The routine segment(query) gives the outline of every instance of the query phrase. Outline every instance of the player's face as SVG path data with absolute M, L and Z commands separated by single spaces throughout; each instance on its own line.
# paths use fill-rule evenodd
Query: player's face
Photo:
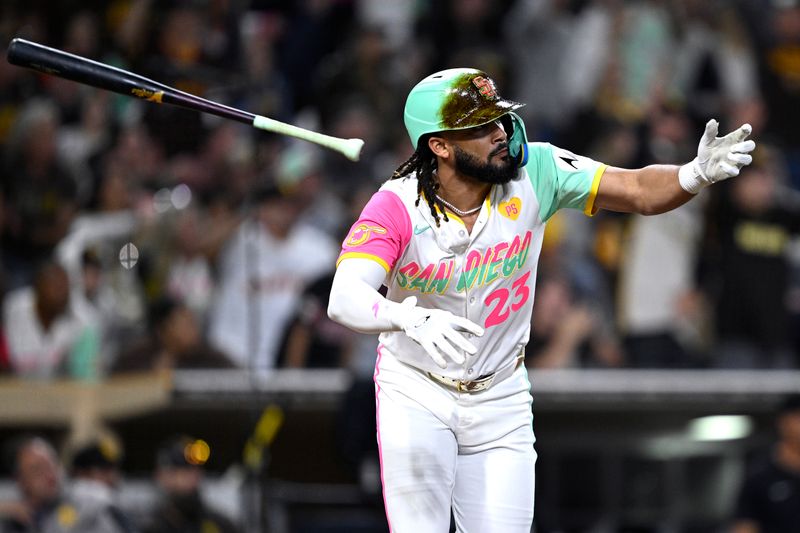
M 507 137 L 500 122 L 496 121 L 479 127 L 452 132 L 451 142 L 453 142 L 455 169 L 461 174 L 469 176 L 484 183 L 497 184 L 508 183 L 518 175 L 516 164 L 509 154 L 507 144 Z

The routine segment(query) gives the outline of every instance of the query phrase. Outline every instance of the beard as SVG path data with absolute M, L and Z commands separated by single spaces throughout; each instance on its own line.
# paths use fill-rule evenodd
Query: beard
M 480 182 L 492 184 L 505 184 L 515 179 L 518 175 L 518 170 L 515 161 L 508 155 L 498 158 L 499 163 L 495 164 L 491 160 L 507 147 L 505 143 L 500 145 L 488 155 L 485 162 L 480 161 L 477 157 L 455 146 L 455 168 L 459 173 L 470 176 Z

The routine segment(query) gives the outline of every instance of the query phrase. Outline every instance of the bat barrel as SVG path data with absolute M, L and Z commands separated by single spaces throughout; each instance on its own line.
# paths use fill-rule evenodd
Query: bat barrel
M 143 91 L 153 93 L 164 90 L 169 88 L 148 79 L 120 69 L 88 59 L 19 38 L 15 38 L 11 42 L 8 49 L 7 56 L 9 63 L 33 69 L 37 71 L 95 87 L 137 96 L 129 90 L 138 86 Z
M 166 103 L 186 108 L 205 112 L 251 125 L 255 115 L 242 110 L 229 107 L 173 88 L 137 74 L 89 59 L 19 38 L 14 38 L 10 43 L 7 54 L 9 63 L 33 69 L 41 72 L 87 85 L 157 103 Z

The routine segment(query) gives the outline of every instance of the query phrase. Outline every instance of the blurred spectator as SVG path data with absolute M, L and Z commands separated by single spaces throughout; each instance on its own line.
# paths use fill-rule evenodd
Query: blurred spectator
M 359 24 L 363 27 L 370 27 L 377 28 L 386 34 L 386 43 L 393 51 L 407 53 L 410 45 L 414 45 L 412 39 L 413 23 L 418 11 L 421 7 L 415 0 L 373 0 L 369 2 L 357 2 L 355 7 Z
M 132 237 L 139 224 L 139 220 L 131 210 L 116 210 L 97 214 L 86 212 L 80 214 L 71 226 L 69 233 L 56 247 L 55 254 L 59 263 L 68 274 L 70 287 L 70 306 L 76 316 L 84 322 L 95 326 L 99 344 L 98 373 L 104 376 L 118 342 L 122 341 L 126 332 L 133 328 L 132 323 L 138 317 L 127 302 L 132 300 L 139 304 L 135 297 L 140 292 L 130 285 L 134 280 L 129 276 L 125 285 L 116 271 L 124 269 L 119 262 L 119 251 Z
M 94 171 L 94 189 L 87 208 L 94 211 L 113 211 L 125 208 L 137 208 L 142 200 L 146 200 L 144 190 L 154 191 L 162 185 L 163 175 L 167 164 L 163 148 L 155 137 L 151 136 L 143 125 L 136 123 L 123 125 L 109 150 L 98 155 L 91 161 Z
M 751 102 L 760 99 L 758 69 L 752 40 L 734 2 L 691 0 L 680 0 L 674 4 L 673 12 L 676 26 L 673 60 L 673 72 L 665 98 L 683 102 L 690 114 L 700 124 L 705 123 L 710 117 L 725 117 L 731 107 L 744 102 Z M 756 132 L 758 124 L 753 124 Z
M 240 530 L 229 518 L 217 511 L 205 501 L 201 494 L 204 475 L 204 465 L 211 451 L 205 442 L 187 437 L 176 437 L 162 444 L 157 453 L 154 479 L 163 496 L 144 529 L 144 533 L 210 533 L 235 533 Z
M 573 94 L 579 88 L 584 91 L 594 90 L 596 80 L 584 79 L 582 84 L 569 84 L 567 76 L 574 75 L 590 76 L 593 72 L 597 78 L 609 53 L 607 45 L 601 45 L 610 29 L 610 18 L 597 2 L 584 9 L 582 15 L 576 15 L 572 9 L 570 0 L 516 0 L 505 15 L 504 24 L 505 44 L 516 67 L 512 75 L 511 99 L 528 103 L 520 112 L 526 121 L 526 128 L 532 138 L 539 140 L 552 139 L 553 131 L 562 128 L 571 118 L 577 107 L 586 103 L 577 99 Z M 596 15 L 596 23 L 586 28 L 578 28 L 578 17 L 585 17 Z M 582 49 L 580 54 L 572 53 L 573 49 Z M 548 76 L 541 76 L 541 72 L 547 72 Z M 579 65 L 575 61 L 586 62 Z
M 82 102 L 82 107 L 80 111 L 80 120 L 74 124 L 62 126 L 59 131 L 58 140 L 58 149 L 61 159 L 70 171 L 71 175 L 75 177 L 77 189 L 76 193 L 80 206 L 85 206 L 90 197 L 94 186 L 92 171 L 90 164 L 93 157 L 97 157 L 112 144 L 112 136 L 115 132 L 110 122 L 111 100 L 109 92 L 98 89 L 88 93 Z
M 203 218 L 202 244 L 200 246 L 203 254 L 211 264 L 212 272 L 216 275 L 215 266 L 225 246 L 232 236 L 240 226 L 245 216 L 244 210 L 239 208 L 237 200 L 237 192 L 233 191 L 228 187 L 220 186 L 216 191 L 212 191 L 199 207 Z
M 300 297 L 297 312 L 287 327 L 282 349 L 279 352 L 278 366 L 293 368 L 336 368 L 348 366 L 356 335 L 346 328 L 328 318 L 327 313 L 328 302 L 334 274 L 330 273 L 309 283 Z
M 766 123 L 763 138 L 768 139 L 784 151 L 788 161 L 790 178 L 789 183 L 794 188 L 800 188 L 800 135 L 796 126 L 800 118 L 800 73 L 797 66 L 800 59 L 800 3 L 793 0 L 772 0 L 768 2 L 758 1 L 747 1 L 739 2 L 744 14 L 742 20 L 749 25 L 756 41 L 755 50 L 759 72 L 760 89 L 766 111 Z
M 703 224 L 702 201 L 696 201 L 656 218 L 636 216 L 630 221 L 630 229 L 624 250 L 619 282 L 619 299 L 618 318 L 629 365 L 636 368 L 692 368 L 703 364 L 709 336 L 709 319 L 702 293 L 696 289 L 695 272 Z
M 119 373 L 154 370 L 174 369 L 221 368 L 233 368 L 234 365 L 225 354 L 210 346 L 204 339 L 196 316 L 186 305 L 168 296 L 164 296 L 153 302 L 148 310 L 149 330 L 143 341 L 133 343 L 129 348 L 122 350 L 111 369 L 111 373 Z
M 141 248 L 141 261 L 138 271 L 149 300 L 154 300 L 162 296 L 168 296 L 186 304 L 193 311 L 200 325 L 205 325 L 208 311 L 215 284 L 212 268 L 212 259 L 236 227 L 233 223 L 221 224 L 214 228 L 203 206 L 198 203 L 190 188 L 184 185 L 179 185 L 171 190 L 164 189 L 168 197 L 175 198 L 183 197 L 188 204 L 173 209 L 169 199 L 165 200 L 170 206 L 147 231 L 139 235 L 138 243 Z
M 345 210 L 349 209 L 344 200 L 334 193 L 328 182 L 329 177 L 323 164 L 323 156 L 320 149 L 305 143 L 293 143 L 284 150 L 278 159 L 274 173 L 276 184 L 284 194 L 291 194 L 299 204 L 300 214 L 298 223 L 311 225 L 337 239 L 341 238 L 341 227 L 345 222 Z
M 1 532 L 6 533 L 65 533 L 69 532 L 94 533 L 113 533 L 129 531 L 119 528 L 115 519 L 106 506 L 94 499 L 69 494 L 64 490 L 63 472 L 55 451 L 50 443 L 39 437 L 23 438 L 16 448 L 14 471 L 20 495 L 20 501 L 0 502 Z
M 34 81 L 24 70 L 4 60 L 0 65 L 0 142 L 4 147 L 8 140 L 21 110 L 35 89 Z M 10 32 L 3 30 L 3 25 L 10 25 L 20 22 L 10 13 L 6 12 L 0 19 L 0 34 L 7 38 Z M 0 46 L 3 56 L 7 55 L 7 41 L 4 39 Z
M 72 15 L 67 23 L 63 43 L 63 49 L 73 54 L 91 58 L 97 58 L 101 47 L 100 36 L 100 22 L 96 14 L 89 9 L 85 9 L 78 11 Z
M 501 53 L 503 42 L 501 32 L 502 14 L 510 2 L 494 0 L 432 0 L 421 13 L 417 25 L 417 39 L 426 40 L 436 52 L 434 64 L 428 65 L 428 70 L 435 71 L 446 68 L 463 66 L 455 61 L 454 56 L 476 54 L 487 51 Z M 508 86 L 503 73 L 487 69 L 500 87 Z M 483 65 L 473 64 L 474 68 L 483 68 Z
M 204 9 L 202 16 L 204 22 L 203 45 L 203 55 L 207 63 L 212 66 L 234 72 L 239 71 L 241 66 L 240 61 L 242 57 L 240 46 L 241 42 L 240 31 L 240 20 L 242 16 L 242 9 L 246 4 L 224 0 L 213 0 L 202 4 Z
M 95 214 L 112 213 L 131 210 L 136 207 L 137 195 L 139 188 L 132 170 L 126 167 L 122 157 L 112 150 L 92 159 L 92 165 L 94 169 L 92 181 L 92 187 L 84 207 L 84 212 Z
M 698 199 L 657 217 L 628 215 L 626 237 L 623 242 L 619 276 L 617 318 L 629 365 L 636 368 L 692 368 L 705 364 L 710 336 L 710 319 L 704 295 L 697 286 L 697 267 L 705 224 L 703 207 L 706 203 L 708 193 L 701 193 Z M 695 147 L 688 144 L 691 121 L 685 109 L 678 107 L 660 106 L 651 113 L 647 123 L 638 130 L 642 142 L 636 157 L 648 163 L 664 163 L 668 161 L 690 159 Z
M 3 533 L 34 531 L 45 531 L 44 526 L 56 520 L 55 511 L 61 495 L 63 473 L 55 451 L 51 444 L 38 436 L 21 439 L 14 451 L 14 474 L 20 497 L 20 501 L 4 502 L 0 503 L 0 515 L 3 519 Z
M 708 285 L 714 308 L 717 344 L 711 365 L 724 368 L 788 368 L 797 366 L 796 355 L 791 351 L 788 323 L 787 293 L 789 285 L 789 271 L 788 248 L 792 237 L 800 232 L 800 197 L 785 185 L 786 176 L 778 153 L 762 143 L 754 154 L 753 164 L 744 170 L 740 176 L 714 191 L 716 195 L 708 217 L 709 231 L 708 242 L 703 248 L 709 278 Z
M 121 451 L 118 444 L 108 437 L 94 439 L 78 448 L 71 454 L 69 474 L 71 478 L 71 490 L 75 493 L 87 493 L 95 496 L 100 500 L 105 500 L 110 504 L 113 500 L 113 490 L 119 483 L 121 474 L 119 468 L 121 460 Z
M 615 39 L 615 56 L 606 82 L 613 80 L 618 83 L 616 87 L 624 115 L 641 119 L 648 113 L 652 105 L 660 100 L 666 76 L 670 71 L 671 51 L 674 44 L 668 7 L 664 2 L 648 0 L 641 2 L 622 2 L 622 11 L 618 13 Z
M 68 276 L 63 267 L 54 262 L 47 262 L 37 270 L 33 286 L 20 288 L 8 294 L 3 303 L 3 327 L 8 344 L 11 366 L 14 374 L 21 377 L 46 379 L 66 376 L 81 379 L 95 379 L 98 375 L 98 338 L 97 327 L 76 314 L 70 304 L 70 288 Z
M 797 531 L 800 520 L 800 394 L 794 394 L 784 399 L 775 416 L 777 439 L 766 457 L 750 470 L 742 484 L 734 512 L 734 523 L 729 533 L 788 533 Z
M 34 265 L 50 256 L 55 246 L 66 234 L 78 208 L 75 182 L 57 155 L 56 142 L 60 124 L 58 110 L 51 100 L 34 99 L 23 109 L 7 144 L 2 175 L 2 183 L 5 196 L 5 222 L 3 228 L 3 258 L 8 276 L 8 288 L 16 288 L 30 283 Z
M 322 166 L 324 170 L 325 186 L 337 196 L 341 202 L 347 203 L 358 187 L 370 180 L 374 185 L 382 176 L 377 175 L 376 170 L 377 161 L 383 153 L 384 148 L 380 142 L 382 124 L 372 108 L 355 96 L 341 101 L 333 113 L 328 127 L 331 135 L 343 138 L 360 138 L 366 141 L 358 162 L 349 161 L 340 154 L 326 149 L 322 155 Z
M 120 466 L 122 457 L 122 452 L 118 444 L 109 436 L 102 436 L 79 448 L 72 454 L 70 471 L 71 481 L 69 488 L 70 497 L 77 501 L 90 503 L 105 509 L 114 526 L 108 533 L 135 533 L 137 529 L 132 518 L 119 507 L 116 494 L 121 478 Z
M 377 28 L 360 28 L 352 34 L 351 41 L 329 57 L 320 67 L 317 82 L 318 100 L 323 124 L 327 124 L 342 103 L 355 98 L 378 117 L 395 116 L 401 112 L 400 106 L 403 98 L 402 83 L 395 59 L 386 41 L 385 32 Z M 376 136 L 370 140 L 374 143 L 384 143 L 389 132 L 380 129 L 374 132 Z
M 228 13 L 203 12 L 206 6 L 189 2 L 161 2 L 152 4 L 152 17 L 154 36 L 152 42 L 155 49 L 145 56 L 142 74 L 185 92 L 207 98 L 213 97 L 208 93 L 215 86 L 224 86 L 238 66 L 237 50 L 238 37 L 232 33 L 236 28 L 227 24 Z M 173 106 L 156 106 L 142 103 L 142 119 L 149 132 L 163 149 L 168 157 L 184 154 L 197 153 L 210 132 L 208 117 L 196 112 Z M 226 3 L 212 2 L 211 8 L 225 7 Z M 225 70 L 215 67 L 216 62 L 225 66 Z M 221 95 L 216 95 L 215 100 L 222 100 Z
M 275 186 L 265 186 L 257 195 L 255 213 L 241 225 L 228 244 L 220 259 L 217 297 L 211 310 L 210 338 L 215 347 L 229 354 L 239 367 L 262 370 L 274 368 L 280 342 L 286 327 L 297 307 L 302 292 L 307 283 L 321 274 L 333 270 L 336 253 L 336 243 L 329 237 L 313 227 L 298 222 L 301 210 L 294 197 L 283 195 Z
M 597 311 L 588 302 L 577 299 L 568 280 L 556 274 L 549 274 L 542 272 L 539 276 L 536 289 L 537 299 L 533 314 L 530 340 L 526 348 L 526 366 L 536 368 L 614 367 L 623 365 L 623 353 L 613 333 L 606 328 Z
M 284 121 L 291 121 L 292 113 L 294 109 L 293 98 L 285 73 L 278 67 L 276 53 L 276 44 L 284 27 L 284 19 L 278 12 L 266 12 L 251 10 L 243 15 L 241 21 L 244 78 L 242 86 L 232 91 L 237 107 L 248 110 L 254 113 Z
M 573 32 L 576 37 L 565 49 L 563 91 L 568 107 L 576 110 L 569 127 L 555 142 L 570 145 L 575 151 L 583 151 L 602 135 L 596 133 L 591 121 L 599 123 L 610 121 L 626 124 L 643 122 L 654 108 L 664 100 L 663 88 L 669 80 L 673 39 L 667 3 L 653 1 L 629 2 L 618 0 L 595 0 L 579 12 Z
M 292 112 L 296 113 L 302 110 L 320 104 L 314 98 L 314 86 L 313 79 L 326 57 L 331 51 L 340 49 L 350 34 L 353 17 L 353 2 L 347 1 L 342 2 L 323 0 L 303 0 L 295 2 L 287 3 L 279 39 L 275 43 L 279 68 L 288 82 L 293 98 L 294 107 Z
M 228 184 L 232 174 L 243 167 L 246 173 L 249 169 L 246 162 L 243 166 L 241 161 L 252 157 L 253 143 L 248 130 L 244 130 L 231 121 L 215 121 L 214 125 L 209 125 L 207 136 L 196 150 L 173 156 L 168 162 L 163 184 L 170 187 L 187 186 L 194 192 L 204 196 L 219 186 Z M 250 180 L 255 179 L 255 173 L 251 172 Z
M 166 270 L 165 290 L 167 294 L 186 303 L 187 307 L 195 314 L 199 323 L 204 325 L 214 289 L 215 280 L 213 279 L 212 266 L 208 256 L 208 234 L 204 232 L 208 224 L 203 211 L 198 208 L 190 207 L 178 213 L 166 253 L 168 260 L 165 266 Z

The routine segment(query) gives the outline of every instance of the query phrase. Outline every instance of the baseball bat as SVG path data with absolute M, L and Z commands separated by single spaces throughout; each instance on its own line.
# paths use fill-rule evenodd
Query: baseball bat
M 215 102 L 182 91 L 128 71 L 20 38 L 13 38 L 9 45 L 7 55 L 9 63 L 80 83 L 144 100 L 161 104 L 169 104 L 218 116 L 251 125 L 256 128 L 305 140 L 339 152 L 352 161 L 358 161 L 364 141 L 356 138 L 346 139 L 326 135 Z

